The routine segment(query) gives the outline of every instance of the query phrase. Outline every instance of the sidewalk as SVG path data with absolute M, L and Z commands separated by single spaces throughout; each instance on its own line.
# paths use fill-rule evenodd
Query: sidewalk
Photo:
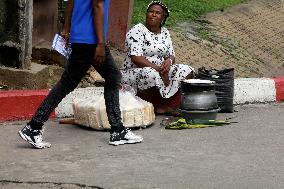
M 45 139 L 53 144 L 51 148 L 42 150 L 33 149 L 18 136 L 17 131 L 22 128 L 26 121 L 4 123 L 0 124 L 0 170 L 0 189 L 45 189 L 49 188 L 58 189 L 89 189 L 93 188 L 102 189 L 193 189 L 208 188 L 241 189 L 245 188 L 254 189 L 261 189 L 265 188 L 282 189 L 284 185 L 284 153 L 283 149 L 284 139 L 283 115 L 284 103 L 273 103 L 271 104 L 244 105 L 235 107 L 239 111 L 232 114 L 218 114 L 218 118 L 233 117 L 232 121 L 239 122 L 225 126 L 200 129 L 176 130 L 167 130 L 158 125 L 163 117 L 159 116 L 154 125 L 146 129 L 133 131 L 143 135 L 144 141 L 140 144 L 116 146 L 108 145 L 109 133 L 91 130 L 74 125 L 62 125 L 55 121 L 47 121 L 45 131 Z
M 239 78 L 235 79 L 234 92 L 234 105 L 241 104 L 261 103 L 274 102 L 280 102 L 284 100 L 284 77 L 279 77 L 275 78 Z M 31 118 L 31 117 L 38 106 L 44 98 L 48 93 L 48 90 L 22 90 L 18 91 L 0 91 L 0 121 L 22 120 Z M 73 115 L 72 103 L 74 99 L 83 99 L 92 96 L 99 95 L 103 94 L 103 87 L 90 87 L 88 88 L 81 88 L 77 89 L 65 97 L 61 103 L 60 103 L 51 117 L 57 117 L 59 118 L 71 116 Z

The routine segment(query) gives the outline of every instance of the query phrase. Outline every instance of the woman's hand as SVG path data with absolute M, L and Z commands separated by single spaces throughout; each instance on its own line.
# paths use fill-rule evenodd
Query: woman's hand
M 97 44 L 94 60 L 95 64 L 100 66 L 101 65 L 104 63 L 105 59 L 105 45 L 100 43 L 98 44 Z
M 160 76 L 163 82 L 166 87 L 169 86 L 170 82 L 169 78 L 168 73 L 164 73 L 163 75 L 160 71 Z
M 160 72 L 159 72 L 162 79 L 166 87 L 170 84 L 169 75 L 170 67 L 172 63 L 172 62 L 170 58 L 167 59 L 162 62 L 162 64 L 160 68 Z
M 167 76 L 170 70 L 170 67 L 172 63 L 171 59 L 169 58 L 165 60 L 162 62 L 160 73 L 163 75 L 166 74 Z

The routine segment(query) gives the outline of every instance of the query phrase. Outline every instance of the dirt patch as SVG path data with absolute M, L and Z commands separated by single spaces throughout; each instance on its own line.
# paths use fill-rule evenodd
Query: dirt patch
M 203 67 L 220 69 L 227 68 L 235 68 L 235 73 L 236 77 L 272 77 L 284 74 L 284 10 L 283 1 L 275 0 L 270 1 L 260 0 L 252 0 L 250 2 L 228 9 L 223 12 L 216 12 L 205 16 L 196 23 L 181 23 L 171 31 L 176 53 L 176 57 L 178 62 L 190 64 L 195 68 Z

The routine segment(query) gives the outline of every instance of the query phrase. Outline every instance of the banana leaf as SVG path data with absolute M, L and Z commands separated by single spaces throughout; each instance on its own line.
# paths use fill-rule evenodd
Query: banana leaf
M 185 120 L 187 119 L 181 118 L 175 121 L 171 122 L 164 127 L 167 129 L 185 129 L 202 128 L 211 127 L 220 126 L 224 126 L 230 124 L 230 122 L 226 120 L 208 120 L 196 119 L 188 121 Z

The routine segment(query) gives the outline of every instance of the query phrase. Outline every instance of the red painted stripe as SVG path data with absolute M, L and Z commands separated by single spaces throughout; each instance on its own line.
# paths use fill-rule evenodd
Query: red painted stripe
M 273 78 L 275 82 L 276 94 L 276 100 L 277 102 L 284 101 L 284 77 L 275 77 L 277 78 Z
M 13 90 L 9 91 L 0 91 L 0 121 L 6 121 L 25 120 L 30 119 L 42 101 L 47 95 L 49 91 L 50 90 Z M 54 111 L 51 115 L 51 117 L 55 117 Z

